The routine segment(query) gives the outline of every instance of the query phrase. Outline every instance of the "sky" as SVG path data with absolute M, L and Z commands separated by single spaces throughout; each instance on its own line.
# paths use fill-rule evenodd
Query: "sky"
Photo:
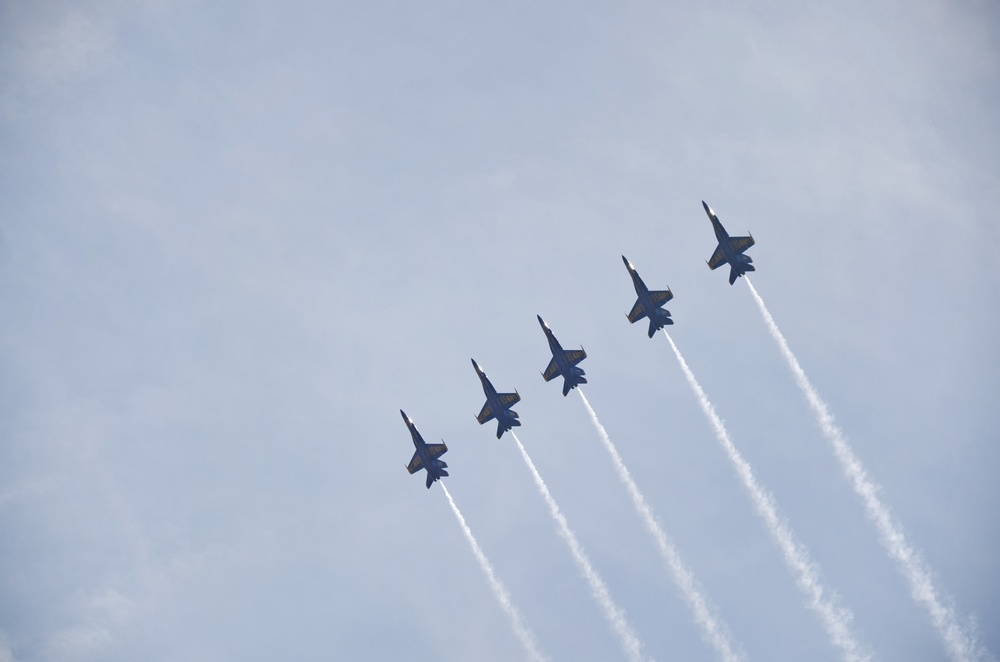
M 1000 288 L 1000 7 L 984 0 L 787 2 L 312 2 L 0 1 L 0 661 L 421 660 L 512 660 L 526 656 L 440 489 L 403 470 L 414 450 L 398 410 L 405 409 L 427 441 L 448 443 L 449 491 L 544 654 L 552 660 L 621 660 L 624 652 L 576 566 L 512 439 L 474 421 L 484 399 L 469 358 L 475 358 L 499 390 L 520 392 L 518 434 L 576 536 L 652 659 L 715 660 L 578 397 L 539 377 L 550 357 L 535 315 L 541 314 L 565 347 L 587 349 L 585 393 L 654 514 L 737 647 L 751 660 L 841 660 L 736 475 L 665 339 L 624 318 L 636 298 L 620 255 L 628 256 L 651 289 L 673 289 L 671 336 L 784 520 L 818 566 L 823 584 L 853 616 L 852 632 L 877 660 L 947 660 L 947 650 L 869 521 L 743 283 L 704 266 L 716 244 L 700 201 L 706 200 L 732 234 L 753 233 L 754 285 L 945 599 L 991 657 L 1000 656 L 998 351 Z

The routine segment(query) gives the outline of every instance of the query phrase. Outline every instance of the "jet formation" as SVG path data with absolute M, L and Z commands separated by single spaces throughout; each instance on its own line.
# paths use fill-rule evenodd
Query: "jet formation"
M 749 271 L 756 271 L 752 263 L 752 258 L 742 253 L 755 244 L 753 236 L 737 237 L 730 237 L 714 212 L 703 200 L 702 202 L 704 209 L 708 215 L 719 243 L 715 251 L 707 262 L 710 269 L 714 270 L 724 263 L 729 263 L 731 268 L 729 280 L 730 285 L 735 283 L 736 279 Z
M 648 337 L 652 338 L 657 330 L 661 329 L 666 325 L 674 324 L 669 311 L 661 307 L 674 297 L 670 289 L 659 291 L 650 291 L 628 259 L 623 254 L 622 258 L 633 282 L 634 288 L 638 297 L 633 307 L 627 316 L 630 323 L 634 323 L 644 318 L 649 318 Z
M 412 421 L 401 409 L 401 415 L 409 430 L 416 450 L 406 468 L 411 475 L 423 468 L 427 471 L 426 486 L 428 490 L 434 482 L 450 474 L 444 469 L 449 465 L 438 458 L 449 450 L 445 443 L 437 444 L 427 444 L 423 439 Z
M 505 431 L 509 431 L 513 427 L 521 425 L 516 412 L 510 408 L 520 400 L 519 393 L 498 393 L 480 366 L 472 358 L 472 363 L 480 379 L 486 398 L 486 402 L 476 418 L 481 425 L 495 418 L 498 424 L 496 436 L 499 440 Z
M 743 253 L 756 243 L 752 236 L 730 237 L 712 209 L 702 200 L 702 205 L 712 224 L 718 244 L 707 264 L 713 271 L 727 262 L 730 266 L 729 284 L 734 284 L 737 278 L 755 270 L 750 256 Z M 656 331 L 674 323 L 670 313 L 662 306 L 673 298 L 672 290 L 649 290 L 630 261 L 623 254 L 622 259 L 632 279 L 637 298 L 627 317 L 631 324 L 648 318 L 648 335 L 651 339 Z M 542 375 L 546 383 L 561 375 L 564 379 L 562 392 L 565 397 L 574 388 L 587 382 L 584 370 L 577 365 L 587 357 L 585 350 L 564 350 L 542 317 L 536 316 L 548 342 L 552 357 Z M 498 393 L 480 366 L 473 359 L 472 363 L 481 382 L 486 401 L 476 418 L 481 425 L 495 419 L 497 423 L 497 439 L 513 428 L 521 425 L 518 415 L 511 407 L 521 400 L 519 393 Z M 448 475 L 446 463 L 438 458 L 448 450 L 445 444 L 426 444 L 408 416 L 400 410 L 413 439 L 416 450 L 406 469 L 412 474 L 422 469 L 427 471 L 426 488 L 441 478 Z

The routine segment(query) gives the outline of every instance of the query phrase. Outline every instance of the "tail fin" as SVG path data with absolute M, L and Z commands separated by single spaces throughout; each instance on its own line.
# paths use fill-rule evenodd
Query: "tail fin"
M 671 319 L 669 311 L 662 309 L 658 309 L 655 318 L 650 318 L 648 335 L 651 339 L 654 335 L 656 330 L 662 329 L 666 325 L 671 325 L 675 322 Z
M 521 422 L 512 418 L 511 418 L 506 421 L 506 425 L 502 422 L 498 421 L 497 432 L 496 436 L 499 440 L 502 437 L 503 433 L 509 430 L 513 427 L 517 426 L 521 426 Z

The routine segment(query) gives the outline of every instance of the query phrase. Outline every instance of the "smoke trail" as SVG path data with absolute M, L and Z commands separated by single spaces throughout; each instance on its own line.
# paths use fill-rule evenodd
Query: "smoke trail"
M 605 616 L 620 639 L 625 652 L 629 659 L 635 661 L 642 660 L 642 645 L 626 619 L 624 611 L 615 605 L 606 586 L 591 564 L 585 552 L 568 524 L 518 437 L 511 431 L 524 460 L 533 475 L 536 485 L 547 503 L 553 518 L 557 521 L 559 533 L 568 544 L 580 571 L 590 585 L 592 593 L 604 612 Z
M 792 371 L 796 381 L 817 418 L 822 432 L 832 445 L 844 473 L 864 502 L 868 516 L 876 525 L 883 544 L 900 566 L 900 570 L 909 583 L 912 597 L 927 609 L 952 658 L 963 661 L 976 659 L 980 655 L 975 638 L 960 627 L 953 608 L 942 603 L 933 584 L 931 572 L 926 568 L 921 557 L 906 541 L 901 525 L 894 521 L 888 509 L 878 498 L 878 488 L 867 476 L 866 472 L 836 424 L 826 405 L 808 379 L 753 284 L 746 278 L 747 284 L 773 337 Z
M 777 542 L 790 569 L 794 572 L 798 586 L 809 597 L 809 606 L 819 615 L 826 630 L 833 643 L 842 650 L 846 660 L 870 660 L 869 652 L 863 650 L 850 631 L 850 623 L 853 617 L 849 610 L 833 604 L 832 599 L 827 597 L 819 576 L 819 570 L 811 560 L 805 547 L 795 539 L 787 524 L 778 517 L 772 497 L 759 485 L 749 465 L 742 457 L 731 441 L 725 428 L 670 335 L 664 334 L 671 346 L 691 388 L 695 393 L 704 412 L 711 422 L 717 438 L 725 450 L 755 504 L 757 510 Z
M 702 629 L 704 638 L 715 648 L 725 661 L 732 662 L 743 659 L 742 655 L 734 651 L 730 642 L 728 630 L 715 617 L 697 586 L 693 576 L 681 559 L 679 553 L 667 537 L 654 516 L 644 497 L 631 477 L 624 463 L 582 390 L 577 390 L 606 448 L 613 459 L 621 480 L 626 486 L 632 498 L 634 505 L 657 544 L 659 550 L 694 614 L 695 620 Z
M 442 479 L 440 484 L 465 535 L 490 585 L 497 600 L 510 619 L 512 627 L 530 659 L 542 662 L 546 659 L 540 652 L 532 634 L 524 624 L 520 614 L 513 604 L 505 587 L 495 575 L 493 568 L 478 544 L 464 518 Z

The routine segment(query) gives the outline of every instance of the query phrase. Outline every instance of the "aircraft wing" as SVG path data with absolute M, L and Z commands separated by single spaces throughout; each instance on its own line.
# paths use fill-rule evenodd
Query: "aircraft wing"
M 446 444 L 442 443 L 440 444 L 428 444 L 426 448 L 431 458 L 436 458 L 448 451 Z
M 489 402 L 486 402 L 477 417 L 478 422 L 482 424 L 494 418 L 494 413 L 493 413 Z
M 652 301 L 655 304 L 661 304 L 670 301 L 673 297 L 672 293 L 669 289 L 664 291 L 652 291 L 649 293 Z
M 552 358 L 549 363 L 542 375 L 546 382 L 550 381 L 556 377 L 559 373 L 555 358 Z
M 498 398 L 501 405 L 508 407 L 520 401 L 520 396 L 516 393 L 505 393 L 501 394 L 498 394 Z
M 725 257 L 721 243 L 712 255 L 708 262 L 708 266 L 713 270 L 717 268 L 726 262 Z
M 730 245 L 738 254 L 743 252 L 755 244 L 755 242 L 752 236 L 747 236 L 743 237 L 734 237 L 730 238 Z
M 586 352 L 582 350 L 572 350 L 564 352 L 564 357 L 570 365 L 576 365 L 587 357 Z
M 630 323 L 634 323 L 639 320 L 646 316 L 646 314 L 643 309 L 640 301 L 636 301 L 636 302 L 632 309 L 627 316 Z
M 406 467 L 408 472 L 412 474 L 419 470 L 423 468 L 423 465 L 419 453 L 415 452 L 410 462 Z

